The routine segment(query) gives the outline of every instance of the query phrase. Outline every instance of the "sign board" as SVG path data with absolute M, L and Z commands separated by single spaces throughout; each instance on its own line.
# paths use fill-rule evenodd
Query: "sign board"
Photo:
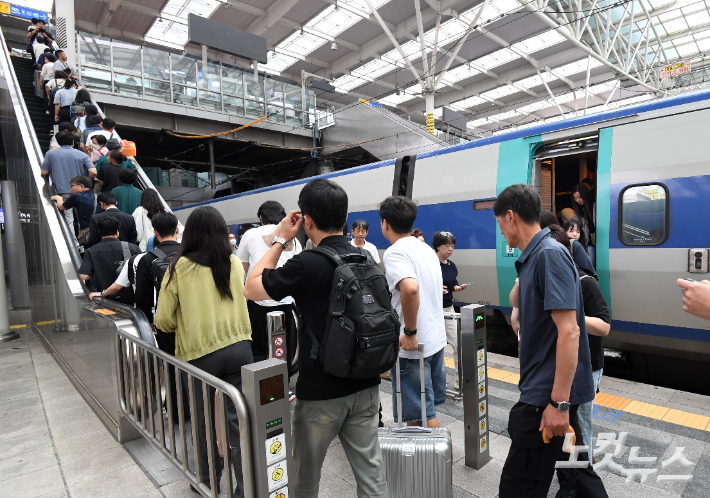
M 329 127 L 335 125 L 334 113 L 327 110 L 316 110 L 316 117 L 317 129 L 321 130 Z
M 9 13 L 10 15 L 22 18 L 29 19 L 35 18 L 44 21 L 46 24 L 49 20 L 49 15 L 45 12 L 39 11 L 25 7 L 11 4 L 9 4 L 9 12 L 6 11 L 5 3 L 0 2 L 0 13 Z
M 213 20 L 189 13 L 187 18 L 188 24 L 188 42 L 207 46 L 216 50 L 221 51 L 249 60 L 256 60 L 264 64 L 268 63 L 267 52 L 267 42 L 265 38 Z
M 676 76 L 689 73 L 691 72 L 691 62 L 679 62 L 674 64 L 660 67 L 660 78 L 663 79 L 669 77 Z
M 10 4 L 4 2 L 0 2 L 0 14 L 10 14 Z

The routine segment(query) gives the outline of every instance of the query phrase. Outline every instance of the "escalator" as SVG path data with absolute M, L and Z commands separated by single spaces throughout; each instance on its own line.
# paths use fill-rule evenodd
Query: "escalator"
M 88 300 L 89 287 L 78 275 L 81 258 L 63 216 L 49 197 L 53 187 L 41 174 L 41 165 L 50 141 L 50 117 L 44 110 L 42 100 L 34 94 L 34 73 L 31 60 L 11 55 L 4 34 L 0 32 L 0 128 L 7 167 L 7 177 L 14 185 L 18 213 L 5 213 L 5 217 L 16 216 L 22 232 L 26 258 L 26 268 L 33 328 L 78 390 L 117 440 L 123 442 L 139 438 L 140 434 L 123 416 L 119 404 L 117 383 L 118 371 L 116 346 L 117 328 L 155 344 L 150 324 L 142 312 L 107 299 Z M 136 161 L 139 187 L 143 189 L 155 188 Z M 10 271 L 23 271 L 21 267 Z

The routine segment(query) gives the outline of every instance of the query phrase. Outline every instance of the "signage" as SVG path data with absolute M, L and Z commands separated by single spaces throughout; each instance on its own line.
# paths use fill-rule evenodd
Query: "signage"
M 503 241 L 502 244 L 502 256 L 505 257 L 515 257 L 515 258 L 519 257 L 520 253 L 519 249 L 515 248 L 512 248 L 508 246 L 507 242 Z
M 660 67 L 660 79 L 689 73 L 691 72 L 691 62 L 679 62 L 674 64 Z
M 316 117 L 317 129 L 321 130 L 329 127 L 335 125 L 334 114 L 333 112 L 326 110 L 316 110 Z
M 0 13 L 8 13 L 13 16 L 29 19 L 35 18 L 44 21 L 46 24 L 49 20 L 49 16 L 47 13 L 24 7 L 16 5 L 9 4 L 9 11 L 10 12 L 6 12 L 4 5 L 8 5 L 0 2 Z
M 286 461 L 282 460 L 268 467 L 267 468 L 267 473 L 268 485 L 269 493 L 287 484 L 288 482 L 287 470 L 286 465 Z
M 284 459 L 285 458 L 286 450 L 285 434 L 282 431 L 282 433 L 270 438 L 265 441 L 267 466 Z
M 10 4 L 4 2 L 0 2 L 0 13 L 3 14 L 10 14 Z

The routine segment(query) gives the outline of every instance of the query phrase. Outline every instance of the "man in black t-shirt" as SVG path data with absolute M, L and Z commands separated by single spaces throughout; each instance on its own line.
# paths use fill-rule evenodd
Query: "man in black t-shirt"
M 358 486 L 358 495 L 373 498 L 385 498 L 389 496 L 386 483 L 382 456 L 378 440 L 379 376 L 359 380 L 336 377 L 325 372 L 321 363 L 306 353 L 299 356 L 299 373 L 292 427 L 294 472 L 292 493 L 299 498 L 317 498 L 322 465 L 329 446 L 335 437 L 339 436 L 352 468 Z M 323 339 L 335 265 L 321 255 L 311 251 L 305 251 L 288 260 L 282 268 L 274 269 L 282 252 L 295 237 L 302 224 L 308 236 L 316 245 L 330 246 L 342 254 L 353 252 L 353 248 L 342 234 L 342 228 L 346 221 L 348 200 L 345 191 L 336 183 L 323 179 L 317 179 L 308 183 L 301 191 L 298 203 L 301 211 L 291 211 L 281 222 L 270 249 L 253 270 L 244 289 L 245 298 L 256 301 L 270 299 L 279 301 L 288 296 L 293 296 L 304 320 L 304 328 L 299 331 L 300 351 L 311 351 L 312 341 L 305 327 L 309 328 L 318 341 Z
M 99 181 L 101 188 L 101 192 L 109 192 L 114 188 L 123 185 L 119 178 L 119 175 L 122 169 L 123 155 L 119 150 L 112 150 L 108 155 L 108 164 L 104 166 L 98 171 L 97 178 Z

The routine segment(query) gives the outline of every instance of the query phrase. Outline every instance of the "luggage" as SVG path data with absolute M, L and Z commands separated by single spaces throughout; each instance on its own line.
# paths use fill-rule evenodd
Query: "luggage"
M 398 361 L 396 370 L 397 390 L 398 428 L 380 428 L 378 436 L 385 466 L 390 498 L 453 498 L 452 477 L 453 454 L 452 449 L 452 436 L 447 428 L 403 427 L 402 418 L 401 389 L 401 375 Z M 419 344 L 419 351 L 422 415 L 422 420 L 426 420 L 426 403 L 425 394 L 423 344 Z

